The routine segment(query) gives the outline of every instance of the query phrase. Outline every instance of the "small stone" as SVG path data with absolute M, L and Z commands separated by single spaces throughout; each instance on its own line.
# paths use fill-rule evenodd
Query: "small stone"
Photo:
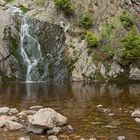
M 98 140 L 95 138 L 91 138 L 88 140 Z
M 48 134 L 57 134 L 61 132 L 59 131 L 63 130 L 59 127 L 56 127 L 52 128 L 52 129 L 47 131 Z
M 110 113 L 109 112 L 108 116 L 112 117 L 116 115 L 114 113 Z
M 101 125 L 105 123 L 102 122 L 91 122 L 92 125 Z
M 95 107 L 100 108 L 104 107 L 102 106 L 104 105 L 98 105 Z
M 30 110 L 21 111 L 27 115 L 33 115 L 38 111 Z
M 23 125 L 20 124 L 16 122 L 11 121 L 7 121 L 5 125 L 7 129 L 9 129 L 11 131 L 18 130 L 23 128 Z
M 44 108 L 42 107 L 44 106 L 39 105 L 41 106 L 31 106 L 30 109 L 31 110 L 37 111 Z
M 98 111 L 102 113 L 109 113 L 110 111 L 110 109 L 102 108 L 97 108 L 97 112 Z
M 63 134 L 59 135 L 60 140 L 61 139 L 68 140 L 70 139 L 68 135 Z M 75 136 L 74 139 L 76 139 Z M 79 136 L 78 138 L 80 138 Z
M 18 119 L 14 116 L 9 116 L 4 115 L 0 116 L 0 128 L 4 126 L 5 125 L 7 121 L 16 121 Z
M 52 135 L 48 137 L 48 140 L 58 140 L 57 136 L 53 135 Z
M 67 126 L 67 127 L 69 131 L 74 131 L 73 127 L 70 125 Z
M 0 107 L 0 115 L 7 115 L 10 109 L 11 108 L 6 107 L 2 107 L 1 109 Z
M 29 136 L 24 136 L 26 137 L 21 137 L 17 140 L 30 140 Z
M 118 136 L 117 140 L 125 140 L 125 136 Z
M 10 114 L 17 114 L 19 111 L 15 108 L 11 108 L 8 113 L 8 114 L 12 115 Z
M 136 109 L 131 115 L 133 117 L 135 117 L 140 118 L 140 109 Z
M 116 129 L 118 127 L 110 125 L 107 125 L 104 127 L 112 129 Z
M 140 123 L 140 118 L 135 118 L 135 121 L 138 123 Z
M 44 131 L 44 129 L 35 127 L 35 126 L 30 125 L 32 124 L 28 124 L 27 131 L 29 133 L 42 134 Z

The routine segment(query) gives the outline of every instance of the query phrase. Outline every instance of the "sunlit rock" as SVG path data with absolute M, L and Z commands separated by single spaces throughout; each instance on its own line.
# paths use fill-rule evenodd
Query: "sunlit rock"
M 140 109 L 136 109 L 131 115 L 132 117 L 136 117 L 140 118 Z
M 60 126 L 66 124 L 67 120 L 67 118 L 62 115 L 58 113 L 54 110 L 50 108 L 43 108 L 45 109 L 40 109 L 37 113 L 32 116 L 29 117 L 29 123 L 34 126 L 41 128 L 52 128 L 56 126 Z
M 0 109 L 0 115 L 8 114 L 8 113 L 10 109 L 9 107 L 3 107 L 1 108 Z
M 0 128 L 4 126 L 8 121 L 16 121 L 18 119 L 14 116 L 7 116 L 3 115 L 1 116 L 0 117 Z
M 7 129 L 11 131 L 18 130 L 23 128 L 23 125 L 20 124 L 16 122 L 12 121 L 8 120 L 10 121 L 7 121 L 5 125 Z

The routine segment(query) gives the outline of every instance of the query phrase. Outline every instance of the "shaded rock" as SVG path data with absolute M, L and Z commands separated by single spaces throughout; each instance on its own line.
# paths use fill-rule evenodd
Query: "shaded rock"
M 12 121 L 7 121 L 5 125 L 7 129 L 9 129 L 11 131 L 18 130 L 23 128 L 23 125 L 20 124 L 16 122 Z
M 53 135 L 52 135 L 48 137 L 48 140 L 58 140 L 57 136 Z
M 109 77 L 115 78 L 120 74 L 124 72 L 124 71 L 118 63 L 114 62 L 113 62 L 111 66 L 110 70 L 108 74 Z
M 99 107 L 101 108 L 97 108 L 97 112 L 98 111 L 102 113 L 109 113 L 110 111 L 110 109 L 103 108 Z
M 18 119 L 14 116 L 7 116 L 4 115 L 0 116 L 0 127 L 3 127 L 6 123 L 8 121 L 16 121 Z
M 28 117 L 30 118 L 28 119 L 30 124 L 37 127 L 42 128 L 49 128 L 49 129 L 54 127 L 56 126 L 60 126 L 66 124 L 67 120 L 67 118 L 62 115 L 58 113 L 54 110 L 50 108 L 43 108 L 45 109 L 40 109 L 37 113 L 32 116 Z
M 132 117 L 136 117 L 140 118 L 140 109 L 136 109 L 131 115 Z
M 125 136 L 118 136 L 117 140 L 125 140 Z
M 29 124 L 27 128 L 27 132 L 29 133 L 33 132 L 32 133 L 38 134 L 42 134 L 44 131 L 44 129 L 38 128 L 33 126 Z
M 59 127 L 56 127 L 52 128 L 52 129 L 47 131 L 48 134 L 58 134 L 62 129 Z
M 8 114 L 8 113 L 10 109 L 11 108 L 6 107 L 2 107 L 1 109 L 0 107 L 0 115 L 4 115 Z
M 138 123 L 140 123 L 140 118 L 135 118 L 135 121 Z
M 131 67 L 129 77 L 131 80 L 138 80 L 139 82 L 140 78 L 140 69 L 137 67 Z
M 19 111 L 15 108 L 11 108 L 8 113 L 8 114 L 12 115 L 10 114 L 17 114 Z
M 44 108 L 42 107 L 44 106 L 31 106 L 30 109 L 31 110 L 37 111 Z

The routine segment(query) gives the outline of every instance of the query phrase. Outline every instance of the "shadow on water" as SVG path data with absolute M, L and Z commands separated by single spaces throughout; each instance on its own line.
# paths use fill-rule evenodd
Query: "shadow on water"
M 110 137 L 114 139 L 119 135 L 126 135 L 127 139 L 134 140 L 140 139 L 140 135 L 139 134 L 140 130 L 139 128 L 139 124 L 136 124 L 132 117 L 130 112 L 136 108 L 140 107 L 140 84 L 96 84 L 74 83 L 49 84 L 43 83 L 17 83 L 15 84 L 4 84 L 0 85 L 0 106 L 4 106 L 15 107 L 21 110 L 27 108 L 32 105 L 41 105 L 52 108 L 56 110 L 64 115 L 69 119 L 69 123 L 73 125 L 76 130 L 76 133 L 81 135 L 84 137 L 90 137 L 98 135 L 105 135 Z M 110 117 L 106 114 L 98 111 L 96 105 L 102 104 L 106 108 L 111 109 L 109 110 L 117 115 L 114 117 Z M 115 120 L 120 122 L 121 126 L 117 125 L 117 129 L 109 129 L 104 127 Z M 102 125 L 95 125 L 91 124 L 96 121 L 102 123 Z M 38 140 L 41 138 L 34 138 Z

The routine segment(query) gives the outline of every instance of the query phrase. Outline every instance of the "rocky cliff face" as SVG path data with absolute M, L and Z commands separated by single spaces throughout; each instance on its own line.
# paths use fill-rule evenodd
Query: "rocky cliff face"
M 33 33 L 37 37 L 40 44 L 44 56 L 47 61 L 51 59 L 50 70 L 50 78 L 53 77 L 68 77 L 65 75 L 69 74 L 69 80 L 75 81 L 88 80 L 119 80 L 121 79 L 140 80 L 140 67 L 138 59 L 136 60 L 126 62 L 126 60 L 124 61 L 121 56 L 121 51 L 123 48 L 122 39 L 131 29 L 125 28 L 121 22 L 120 17 L 124 11 L 131 13 L 134 20 L 134 25 L 139 35 L 140 27 L 140 0 L 105 0 L 95 0 L 94 2 L 90 0 L 83 0 L 81 1 L 71 0 L 71 3 L 74 7 L 74 14 L 67 16 L 63 10 L 58 8 L 55 4 L 53 0 L 48 0 L 43 2 L 40 7 L 35 1 L 18 0 L 14 3 L 17 7 L 21 7 L 27 10 L 26 13 L 28 16 L 34 18 L 30 22 L 33 28 Z M 9 49 L 8 54 L 3 58 L 8 58 L 9 60 L 2 60 L 1 64 L 4 63 L 9 70 L 0 70 L 6 75 L 12 75 L 24 78 L 22 75 L 26 72 L 21 70 L 23 66 L 18 65 L 19 63 L 14 53 L 9 57 L 11 54 Z M 6 46 L 11 46 L 11 43 L 7 41 L 10 35 L 14 40 L 19 40 L 18 32 L 18 18 L 15 18 L 5 34 Z M 88 42 L 86 36 L 86 31 L 92 31 L 97 36 L 99 40 L 97 48 L 93 48 L 89 47 Z M 88 11 L 90 16 L 93 18 L 93 23 L 89 29 L 85 28 L 78 24 L 84 14 L 85 11 Z M 69 72 L 65 73 L 66 67 L 65 67 L 67 62 L 68 66 Z M 61 43 L 63 44 L 65 39 L 65 49 L 61 47 Z M 60 61 L 58 64 L 58 57 L 58 53 L 61 57 Z M 49 58 L 48 52 L 52 57 L 53 59 Z M 65 38 L 63 34 L 62 27 L 65 33 Z M 11 57 L 13 62 L 14 59 L 14 66 L 11 61 Z M 17 41 L 16 42 L 19 47 L 19 42 Z M 12 69 L 11 65 L 14 67 Z M 16 43 L 14 46 L 16 47 Z M 9 68 L 7 67 L 9 64 Z

